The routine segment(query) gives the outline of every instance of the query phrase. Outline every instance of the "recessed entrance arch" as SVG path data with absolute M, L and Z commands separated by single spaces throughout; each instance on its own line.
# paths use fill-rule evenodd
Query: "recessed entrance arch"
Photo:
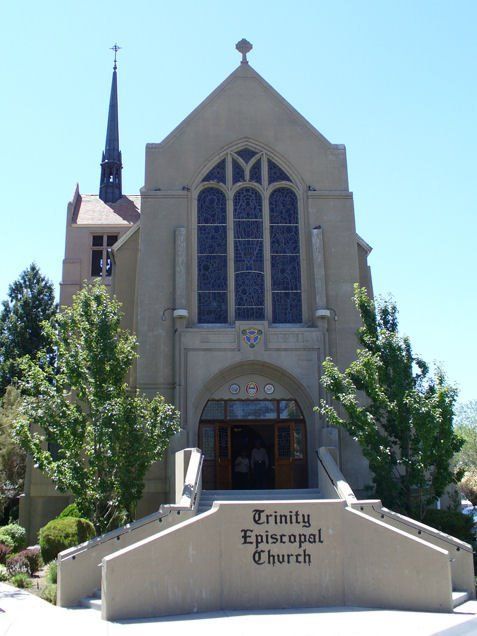
M 208 401 L 203 410 L 199 425 L 199 445 L 204 454 L 203 483 L 204 489 L 225 489 L 307 488 L 307 467 L 306 428 L 305 419 L 298 403 L 292 399 L 233 399 L 215 400 Z

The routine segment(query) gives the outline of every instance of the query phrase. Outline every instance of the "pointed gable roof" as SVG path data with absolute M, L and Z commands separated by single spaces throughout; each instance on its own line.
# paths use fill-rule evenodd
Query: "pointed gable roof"
M 145 190 L 178 189 L 185 185 L 191 185 L 201 166 L 222 151 L 241 140 L 253 141 L 295 166 L 308 184 L 321 186 L 315 179 L 320 178 L 326 189 L 347 190 L 348 186 L 344 145 L 333 145 L 286 100 L 249 64 L 241 64 L 160 143 L 149 143 L 146 147 L 146 175 Z
M 246 64 L 241 64 L 205 99 L 172 131 L 167 135 L 163 141 L 158 144 L 151 143 L 147 144 L 148 148 L 162 147 L 166 145 L 171 141 L 205 109 L 214 101 L 238 78 L 246 78 L 256 80 L 272 97 L 280 102 L 297 120 L 302 125 L 326 145 L 333 146 L 329 140 L 323 135 L 302 115 L 269 83 L 248 63 Z

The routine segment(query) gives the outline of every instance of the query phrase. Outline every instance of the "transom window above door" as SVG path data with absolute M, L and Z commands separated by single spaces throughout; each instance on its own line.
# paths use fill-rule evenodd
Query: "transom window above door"
M 197 198 L 197 311 L 198 324 L 228 324 L 236 320 L 247 321 L 269 320 L 281 324 L 299 324 L 303 322 L 302 311 L 299 213 L 297 188 L 287 171 L 263 152 L 249 147 L 243 147 L 222 157 L 208 169 L 201 182 Z

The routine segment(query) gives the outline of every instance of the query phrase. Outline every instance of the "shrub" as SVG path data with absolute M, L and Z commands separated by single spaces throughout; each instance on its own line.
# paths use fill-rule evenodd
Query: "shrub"
M 6 534 L 2 534 L 1 529 L 0 531 L 0 543 L 7 547 L 12 551 L 14 547 L 14 542 L 10 536 Z
M 41 552 L 44 562 L 47 563 L 55 559 L 60 552 L 68 548 L 73 547 L 95 536 L 96 534 L 95 529 L 92 523 L 86 519 L 67 517 L 69 518 L 55 519 L 51 521 L 42 528 L 39 535 Z
M 32 548 L 26 549 L 18 553 L 17 556 L 25 558 L 28 563 L 29 567 L 29 572 L 30 576 L 34 576 L 32 575 L 39 570 L 42 564 L 40 549 L 39 547 L 34 547 Z
M 40 597 L 44 600 L 48 601 L 54 605 L 56 605 L 57 588 L 57 584 L 48 584 L 41 592 Z
M 6 568 L 8 572 L 10 577 L 12 577 L 18 574 L 24 574 L 28 576 L 30 573 L 30 566 L 28 560 L 20 554 L 8 556 L 6 563 Z
M 477 469 L 473 469 L 466 472 L 463 477 L 459 484 L 459 487 L 463 495 L 471 502 L 474 507 L 477 506 Z
M 473 539 L 473 519 L 471 515 L 465 515 L 460 512 L 446 510 L 428 509 L 425 513 L 423 520 L 424 523 L 452 536 L 468 543 L 472 543 Z
M 48 567 L 47 575 L 47 579 L 50 584 L 56 584 L 57 582 L 57 562 L 55 561 L 51 561 Z
M 13 551 L 18 552 L 26 547 L 26 531 L 23 527 L 15 523 L 10 524 L 0 528 L 0 535 L 5 535 L 10 537 L 14 541 Z
M 82 518 L 82 516 L 79 511 L 77 506 L 76 503 L 72 503 L 67 506 L 66 507 L 57 517 L 57 519 L 70 518 Z
M 4 582 L 8 580 L 9 576 L 8 572 L 5 566 L 5 565 L 0 564 L 0 582 Z
M 19 588 L 30 588 L 32 584 L 27 574 L 23 573 L 18 573 L 13 576 L 10 580 L 11 584 Z
M 1 564 L 5 565 L 7 556 L 9 555 L 12 549 L 12 547 L 8 546 L 3 543 L 0 543 L 0 564 Z

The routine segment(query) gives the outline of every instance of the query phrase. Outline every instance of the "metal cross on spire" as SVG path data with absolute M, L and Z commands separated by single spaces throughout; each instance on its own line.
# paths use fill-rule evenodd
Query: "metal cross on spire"
M 112 50 L 114 51 L 114 63 L 113 70 L 117 70 L 117 52 L 123 47 L 118 46 L 116 42 L 111 49 Z
M 237 43 L 235 47 L 237 51 L 238 51 L 242 54 L 242 58 L 241 63 L 244 64 L 248 64 L 247 56 L 247 52 L 248 53 L 252 50 L 253 46 L 250 42 L 243 38 Z

